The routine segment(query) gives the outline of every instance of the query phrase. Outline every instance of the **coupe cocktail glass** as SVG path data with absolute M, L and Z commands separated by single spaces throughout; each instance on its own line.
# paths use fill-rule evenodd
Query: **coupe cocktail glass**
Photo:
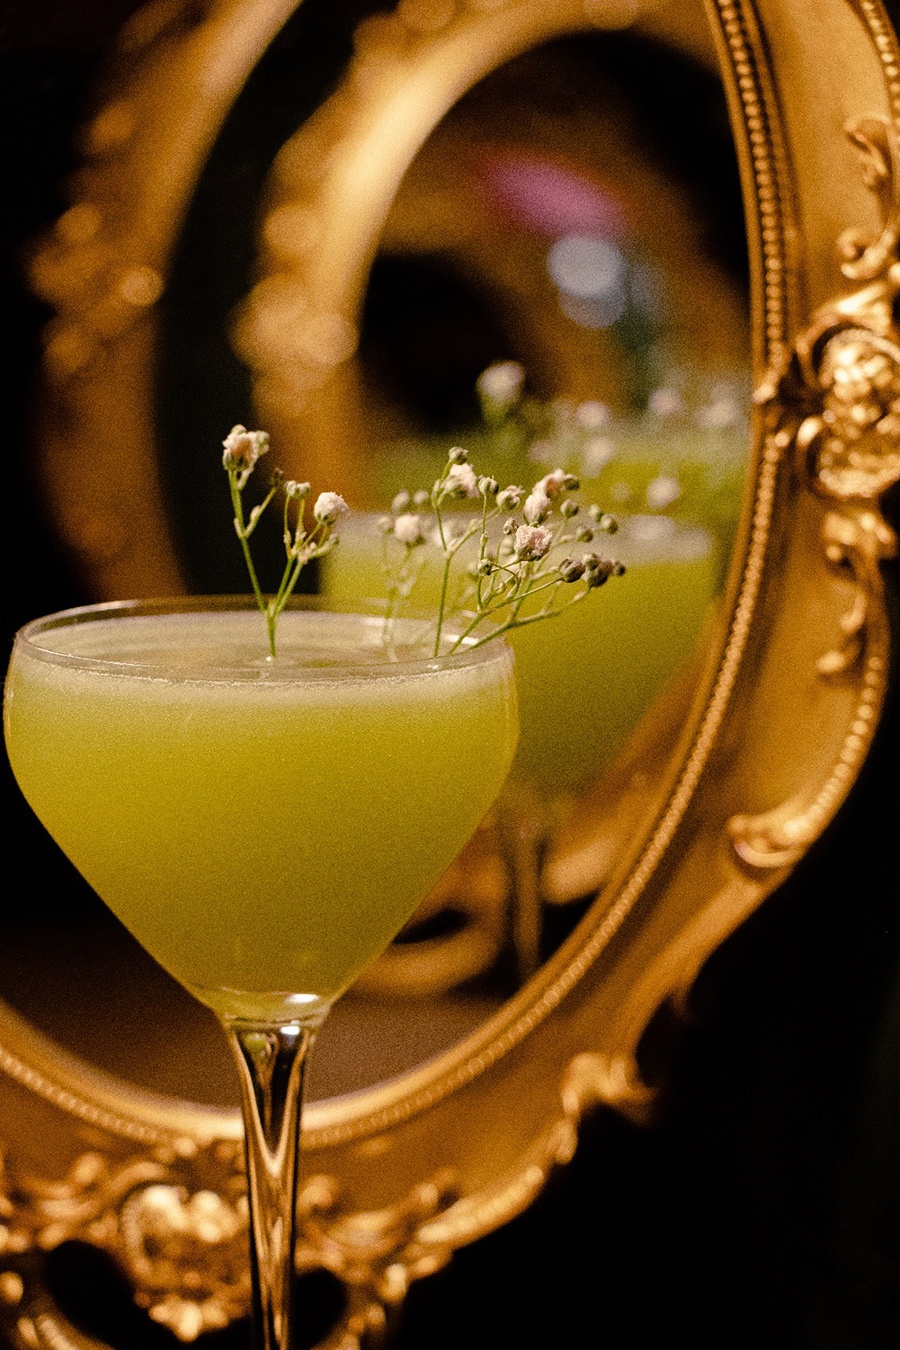
M 399 625 L 391 652 L 384 648 L 380 618 L 297 604 L 280 619 L 277 660 L 267 659 L 264 630 L 252 600 L 217 598 L 99 605 L 35 620 L 17 635 L 6 685 L 5 728 L 12 768 L 28 802 L 67 855 L 132 933 L 165 968 L 218 1014 L 240 1069 L 247 1153 L 255 1330 L 260 1350 L 288 1350 L 292 1342 L 292 1285 L 298 1142 L 304 1068 L 312 1040 L 333 1002 L 396 934 L 465 843 L 500 791 L 513 755 L 518 730 L 511 652 L 500 642 L 432 660 L 416 645 L 417 621 Z

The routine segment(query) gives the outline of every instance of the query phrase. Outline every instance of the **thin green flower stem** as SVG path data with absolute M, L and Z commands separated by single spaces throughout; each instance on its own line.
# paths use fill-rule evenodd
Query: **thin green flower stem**
M 522 585 L 517 596 L 513 597 L 511 619 L 516 620 L 523 605 L 532 592 L 531 587 L 531 583 L 534 576 L 534 568 L 533 563 L 526 563 L 523 573 Z
M 439 654 L 451 563 L 454 555 L 448 546 L 444 532 L 442 512 L 440 506 L 440 489 L 449 471 L 449 464 L 432 490 L 432 502 L 436 517 L 440 541 L 444 557 L 444 565 L 436 626 L 435 642 L 433 654 L 436 658 Z
M 478 525 L 471 523 L 457 539 L 447 542 L 444 532 L 439 504 L 435 501 L 435 508 L 440 536 L 445 557 L 438 611 L 434 650 L 433 654 L 436 658 L 440 653 L 440 644 L 444 619 L 452 560 L 464 544 L 473 537 Z
M 271 602 L 273 612 L 276 616 L 280 613 L 283 606 L 286 595 L 291 573 L 295 560 L 289 551 L 278 589 Z
M 279 605 L 276 615 L 280 613 L 296 586 L 302 571 L 307 562 L 314 558 L 319 556 L 326 539 L 320 540 L 318 544 L 314 543 L 315 535 L 324 528 L 320 522 L 308 535 L 304 536 L 302 546 L 295 540 L 295 547 L 298 551 L 293 561 L 293 566 L 288 583 L 279 598 Z
M 527 589 L 520 594 L 523 578 L 509 565 L 497 563 L 497 570 L 507 573 L 507 579 L 503 584 L 503 588 L 492 592 L 488 599 L 479 604 L 478 611 L 460 637 L 464 639 L 481 620 L 511 605 L 516 605 L 516 613 L 528 596 L 545 587 Z M 548 585 L 557 584 L 559 578 L 554 578 Z M 508 591 L 511 584 L 513 588 L 512 594 Z
M 398 582 L 391 582 L 388 590 L 384 623 L 382 629 L 382 642 L 384 647 L 390 651 L 392 645 L 394 624 L 400 596 L 400 587 Z
M 482 511 L 481 534 L 479 546 L 478 564 L 479 568 L 476 586 L 477 602 L 480 609 L 483 604 L 482 584 L 483 580 L 480 570 L 480 565 L 484 560 L 488 543 L 487 528 L 488 515 L 487 510 L 487 495 L 483 493 L 482 502 Z
M 270 618 L 267 605 L 256 574 L 245 530 L 241 491 L 238 486 L 236 472 L 229 468 L 228 475 L 236 529 L 241 545 L 257 605 L 267 624 L 270 652 L 273 659 L 275 655 L 275 645 L 274 626 Z
M 255 529 L 262 515 L 275 496 L 277 491 L 277 486 L 272 486 L 264 499 L 256 509 L 256 515 L 254 519 L 251 513 L 251 522 L 248 527 L 247 532 L 248 537 Z
M 488 595 L 485 599 L 482 589 L 480 577 L 475 597 L 479 615 L 490 613 L 511 603 L 514 598 L 515 591 L 519 578 L 511 567 L 497 563 L 496 571 L 502 571 L 507 575 L 499 586 L 492 577 Z
M 294 560 L 292 552 L 291 533 L 289 511 L 289 500 L 286 496 L 284 506 L 284 538 L 286 554 L 286 562 L 275 597 L 272 603 L 273 611 L 276 617 L 280 614 L 289 583 Z M 298 517 L 293 533 L 293 545 L 297 544 L 297 536 L 300 531 L 305 510 L 305 501 L 301 501 L 298 507 Z
M 478 645 L 498 634 L 545 617 L 552 617 L 563 612 L 568 605 L 556 610 L 545 605 L 538 614 L 520 619 L 519 613 L 524 602 L 531 597 L 549 589 L 554 590 L 564 583 L 557 576 L 529 589 L 515 601 L 515 608 L 508 622 L 492 632 L 487 638 L 481 639 L 474 645 Z M 511 602 L 508 598 L 485 608 L 475 615 L 468 625 L 458 636 L 450 651 L 456 651 L 460 646 L 484 620 L 489 619 L 491 615 L 508 607 Z M 548 599 L 552 602 L 552 594 Z
M 468 650 L 474 650 L 504 634 L 517 628 L 523 627 L 542 620 L 559 617 L 575 604 L 584 599 L 589 593 L 589 589 L 585 588 L 572 597 L 565 605 L 558 608 L 543 609 L 540 613 L 522 618 L 512 619 L 475 641 L 469 646 Z M 457 643 L 452 650 L 456 651 Z
M 296 585 L 300 572 L 307 559 L 300 559 L 301 539 L 305 544 L 309 542 L 303 531 L 302 524 L 305 511 L 305 502 L 301 502 L 298 508 L 298 517 L 293 533 L 293 541 L 289 545 L 290 533 L 289 527 L 285 533 L 287 559 L 278 590 L 272 603 L 277 617 Z M 286 502 L 285 515 L 285 523 L 289 525 Z
M 434 485 L 432 492 L 432 503 L 437 521 L 437 528 L 444 553 L 444 573 L 441 577 L 441 592 L 439 602 L 437 602 L 437 627 L 434 631 L 434 656 L 440 656 L 441 648 L 441 635 L 444 629 L 444 611 L 447 606 L 447 592 L 449 585 L 449 570 L 463 539 L 453 547 L 452 539 L 448 545 L 444 530 L 444 517 L 441 513 L 440 488 L 449 471 L 449 465 Z
M 451 468 L 451 463 L 447 462 L 440 476 L 433 486 L 431 494 L 431 502 L 436 518 L 442 550 L 446 551 L 447 546 L 443 528 L 443 522 L 440 507 L 441 491 Z
M 440 646 L 449 581 L 449 577 L 453 554 L 445 549 L 445 558 L 439 602 L 433 655 L 437 657 L 440 653 Z

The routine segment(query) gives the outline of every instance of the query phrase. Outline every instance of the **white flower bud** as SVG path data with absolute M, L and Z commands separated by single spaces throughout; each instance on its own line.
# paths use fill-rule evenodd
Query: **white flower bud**
M 524 488 L 514 485 L 509 485 L 499 492 L 497 498 L 497 505 L 502 510 L 517 510 L 525 494 Z
M 528 497 L 523 508 L 523 514 L 527 523 L 532 526 L 541 524 L 549 513 L 552 505 L 550 498 L 536 487 Z
M 545 476 L 534 486 L 533 493 L 541 493 L 552 501 L 567 485 L 567 480 L 570 476 L 560 467 Z
M 647 406 L 650 413 L 659 417 L 670 417 L 682 412 L 684 408 L 683 398 L 676 389 L 662 387 L 654 390 L 649 396 Z
M 676 501 L 681 494 L 681 488 L 677 479 L 672 475 L 660 474 L 649 483 L 646 490 L 646 500 L 651 509 L 662 509 Z
M 409 546 L 415 546 L 425 542 L 425 537 L 422 530 L 420 517 L 416 514 L 410 513 L 405 513 L 398 516 L 394 522 L 393 531 L 395 538 L 400 542 Z
M 551 530 L 545 527 L 536 525 L 523 525 L 518 528 L 515 537 L 515 550 L 517 557 L 525 561 L 538 561 L 547 555 L 553 542 L 553 535 Z
M 491 411 L 498 415 L 507 411 L 517 403 L 521 395 L 526 374 L 520 363 L 512 361 L 494 363 L 481 373 L 476 383 L 477 392 Z
M 448 472 L 442 487 L 442 495 L 473 498 L 478 496 L 478 480 L 472 466 L 466 462 L 455 462 Z
M 317 499 L 313 509 L 314 516 L 320 524 L 332 524 L 349 509 L 346 502 L 339 494 L 332 492 L 323 492 Z
M 286 480 L 283 485 L 284 491 L 286 495 L 289 499 L 304 499 L 310 494 L 311 486 L 309 482 L 298 482 L 295 480 Z
M 246 473 L 252 471 L 261 455 L 265 454 L 269 447 L 269 434 L 263 431 L 249 431 L 241 424 L 234 426 L 229 434 L 222 443 L 224 448 L 223 465 L 226 469 L 231 469 Z
M 410 505 L 411 499 L 409 491 L 401 490 L 394 498 L 391 504 L 391 511 L 396 514 L 404 513 Z
M 451 464 L 456 465 L 461 465 L 468 462 L 468 452 L 463 448 L 458 446 L 452 448 L 448 453 L 448 458 Z

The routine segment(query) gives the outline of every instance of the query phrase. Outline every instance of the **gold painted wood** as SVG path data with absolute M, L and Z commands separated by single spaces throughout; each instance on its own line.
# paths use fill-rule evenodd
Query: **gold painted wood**
M 518 1214 L 573 1152 L 580 1116 L 599 1102 L 644 1120 L 653 1100 L 635 1065 L 641 1036 L 660 1005 L 684 996 L 704 960 L 767 896 L 829 822 L 851 786 L 876 728 L 887 684 L 887 625 L 879 564 L 896 546 L 878 502 L 899 475 L 900 342 L 892 312 L 899 282 L 897 144 L 900 127 L 900 57 L 896 37 L 875 0 L 821 0 L 814 8 L 784 0 L 710 0 L 707 10 L 729 99 L 744 185 L 752 266 L 756 403 L 748 490 L 723 613 L 673 749 L 640 795 L 599 897 L 569 940 L 497 1015 L 453 1051 L 369 1092 L 312 1105 L 304 1120 L 308 1178 L 301 1197 L 301 1264 L 331 1269 L 349 1288 L 348 1316 L 327 1345 L 377 1345 L 410 1281 L 436 1270 L 457 1248 Z M 221 0 L 206 7 L 155 6 L 137 15 L 123 38 L 137 65 L 92 125 L 79 199 L 35 259 L 36 282 L 58 309 L 48 340 L 47 382 L 52 406 L 44 469 L 62 530 L 89 562 L 100 593 L 164 591 L 179 584 L 161 510 L 139 538 L 125 529 L 132 492 L 156 502 L 148 413 L 154 306 L 198 169 L 250 67 L 294 7 L 285 0 Z M 41 1279 L 42 1253 L 75 1236 L 111 1252 L 133 1282 L 136 1299 L 187 1341 L 247 1308 L 238 1115 L 149 1096 L 85 1067 L 5 1011 L 0 1016 L 0 1120 L 5 1141 L 0 1186 L 0 1310 L 16 1350 L 95 1350 L 54 1305 Z M 405 0 L 393 20 L 426 46 L 480 21 L 535 38 L 555 6 L 518 0 L 469 6 Z M 69 513 L 66 473 L 82 474 L 90 453 L 98 483 L 89 517 Z M 118 409 L 117 437 L 109 436 L 98 409 Z M 579 11 L 594 23 L 608 11 L 593 0 Z

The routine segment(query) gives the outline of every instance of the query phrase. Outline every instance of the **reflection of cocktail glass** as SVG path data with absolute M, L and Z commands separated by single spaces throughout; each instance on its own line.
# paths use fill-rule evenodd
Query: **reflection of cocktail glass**
M 720 575 L 720 554 L 710 531 L 660 515 L 621 516 L 619 533 L 604 546 L 627 564 L 627 575 L 560 619 L 517 630 L 509 637 L 515 652 L 522 734 L 508 787 L 501 798 L 501 835 L 512 886 L 509 932 L 520 980 L 528 977 L 538 964 L 544 906 L 563 902 L 547 892 L 542 869 L 549 846 L 562 836 L 574 804 L 610 765 L 658 694 L 687 664 L 715 599 Z M 385 543 L 376 516 L 355 516 L 345 523 L 340 547 L 322 560 L 322 584 L 326 595 L 346 605 L 385 590 L 382 560 Z M 431 554 L 422 565 L 409 598 L 416 607 L 435 603 L 440 587 L 440 560 Z M 457 589 L 462 587 L 478 541 L 474 540 L 456 556 L 454 577 Z
M 24 794 L 50 833 L 110 907 L 161 964 L 219 1014 L 241 1070 L 248 1167 L 255 1325 L 261 1350 L 288 1350 L 290 1336 L 298 1130 L 304 1066 L 313 1036 L 331 1005 L 365 964 L 386 946 L 464 844 L 498 793 L 514 752 L 517 726 L 511 652 L 499 643 L 434 660 L 414 646 L 417 624 L 401 625 L 393 653 L 385 652 L 378 618 L 297 606 L 281 616 L 278 660 L 266 660 L 263 626 L 248 602 L 221 600 L 134 602 L 69 611 L 34 621 L 17 636 L 6 686 L 5 727 L 12 766 Z

